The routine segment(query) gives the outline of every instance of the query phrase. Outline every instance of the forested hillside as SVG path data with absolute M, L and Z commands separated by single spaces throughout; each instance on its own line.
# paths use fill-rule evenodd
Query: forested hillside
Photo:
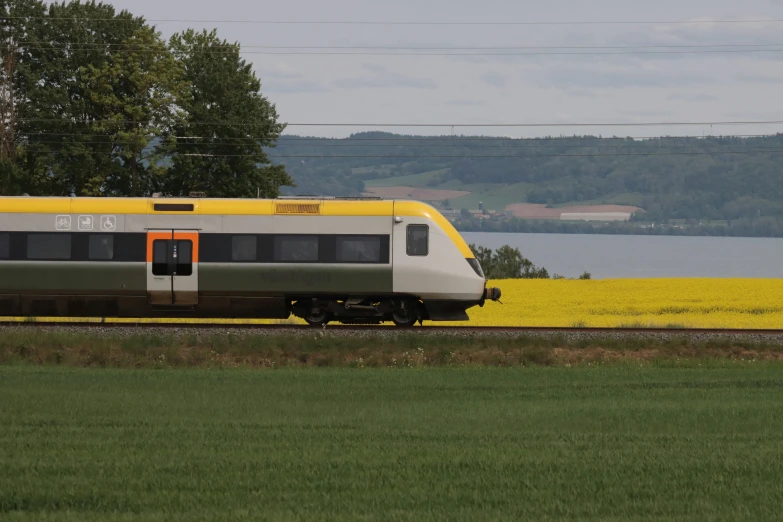
M 283 136 L 269 155 L 273 161 L 284 163 L 298 186 L 287 192 L 296 194 L 359 195 L 366 186 L 405 186 L 457 190 L 478 194 L 444 202 L 455 209 L 474 207 L 481 194 L 498 210 L 510 203 L 540 203 L 554 206 L 577 203 L 612 203 L 638 206 L 647 211 L 637 219 L 652 221 L 681 220 L 729 220 L 783 217 L 783 136 L 636 139 L 587 136 L 525 140 L 461 136 L 416 137 L 374 132 L 357 134 L 345 139 L 326 139 Z

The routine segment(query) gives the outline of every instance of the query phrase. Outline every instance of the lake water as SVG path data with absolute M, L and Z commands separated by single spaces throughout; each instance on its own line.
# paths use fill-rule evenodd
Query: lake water
M 552 234 L 486 233 L 463 232 L 463 237 L 470 243 L 494 249 L 506 244 L 520 249 L 521 253 L 536 265 L 545 267 L 550 274 L 557 273 L 567 277 L 577 277 L 585 271 L 590 272 L 594 279 L 619 278 L 689 277 L 727 278 L 731 277 L 754 278 L 783 278 L 783 239 L 771 238 L 591 235 Z

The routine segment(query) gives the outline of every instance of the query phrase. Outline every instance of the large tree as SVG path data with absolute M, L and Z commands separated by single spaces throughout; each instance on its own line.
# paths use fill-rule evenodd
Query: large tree
M 106 179 L 104 188 L 107 192 L 134 196 L 147 195 L 160 186 L 163 172 L 160 166 L 161 157 L 157 154 L 159 147 L 150 147 L 151 142 L 163 135 L 165 130 L 175 127 L 182 113 L 176 103 L 184 91 L 179 64 L 155 31 L 148 27 L 142 27 L 124 41 L 122 47 L 111 54 L 110 58 L 99 67 L 90 64 L 81 69 L 83 85 L 89 101 L 102 114 L 102 119 L 93 122 L 92 128 L 99 134 L 108 137 L 112 144 L 113 159 L 119 159 L 124 168 L 114 170 L 114 174 Z
M 118 13 L 111 5 L 93 1 L 52 3 L 48 7 L 38 0 L 6 0 L 0 14 L 9 13 L 2 27 L 4 57 L 13 57 L 13 107 L 3 98 L 3 114 L 14 111 L 13 126 L 4 118 L 4 137 L 13 136 L 15 157 L 0 153 L 0 190 L 6 193 L 27 192 L 31 194 L 95 196 L 114 194 L 149 193 L 156 162 L 143 161 L 141 153 L 150 140 L 172 126 L 177 84 L 181 79 L 176 63 L 162 40 L 142 19 L 124 11 Z
M 125 11 L 117 13 L 113 6 L 93 1 L 84 3 L 53 3 L 44 11 L 24 20 L 26 24 L 24 41 L 20 43 L 17 70 L 17 86 L 20 93 L 17 114 L 17 138 L 21 148 L 18 162 L 24 173 L 22 189 L 32 194 L 51 195 L 101 195 L 105 193 L 106 180 L 122 167 L 115 154 L 116 147 L 111 135 L 100 128 L 100 123 L 110 116 L 104 107 L 94 104 L 84 80 L 84 72 L 92 67 L 100 69 L 115 61 L 129 39 L 146 25 L 144 21 Z M 20 5 L 32 0 L 14 0 Z
M 293 181 L 282 165 L 272 165 L 263 147 L 272 147 L 286 126 L 278 121 L 277 109 L 261 93 L 261 83 L 248 63 L 241 58 L 239 45 L 220 40 L 214 32 L 188 30 L 173 36 L 170 42 L 171 50 L 184 67 L 184 79 L 189 88 L 188 94 L 182 98 L 181 104 L 187 115 L 185 121 L 173 128 L 172 138 L 173 165 L 166 176 L 165 193 L 173 195 L 187 195 L 190 191 L 205 192 L 210 197 L 277 197 L 281 186 L 294 186 Z

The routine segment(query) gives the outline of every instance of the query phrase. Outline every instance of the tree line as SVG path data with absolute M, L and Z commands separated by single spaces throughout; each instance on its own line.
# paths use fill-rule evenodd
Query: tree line
M 496 220 L 462 216 L 453 221 L 456 230 L 463 232 L 541 233 L 560 234 L 580 234 L 680 236 L 783 237 L 783 217 L 764 216 L 743 218 L 726 222 L 701 222 L 697 220 L 684 220 L 680 222 L 663 221 L 654 224 L 641 218 L 633 219 L 629 222 L 595 222 L 522 219 L 514 217 L 508 219 Z
M 261 83 L 248 63 L 240 57 L 240 45 L 219 38 L 215 31 L 183 30 L 166 41 L 144 19 L 100 2 L 55 2 L 48 5 L 39 0 L 6 0 L 0 4 L 0 109 L 0 195 L 147 196 L 155 192 L 182 197 L 194 192 L 204 192 L 210 197 L 276 197 L 281 187 L 295 184 L 283 165 L 273 165 L 267 154 L 284 129 L 273 104 L 261 94 Z
M 509 245 L 503 245 L 495 251 L 486 247 L 470 244 L 469 247 L 479 263 L 487 279 L 565 279 L 565 277 L 557 274 L 550 275 L 546 268 L 537 266 L 531 261 L 522 255 L 518 248 L 513 248 Z M 585 272 L 577 279 L 586 280 L 591 279 L 591 273 Z

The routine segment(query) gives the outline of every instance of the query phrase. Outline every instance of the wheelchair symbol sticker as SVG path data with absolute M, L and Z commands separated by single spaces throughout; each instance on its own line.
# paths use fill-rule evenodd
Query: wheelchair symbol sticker
M 56 217 L 55 226 L 56 230 L 71 230 L 71 216 L 67 215 L 60 215 Z
M 106 216 L 101 216 L 101 230 L 106 231 L 114 231 L 116 228 L 116 217 L 112 215 Z

